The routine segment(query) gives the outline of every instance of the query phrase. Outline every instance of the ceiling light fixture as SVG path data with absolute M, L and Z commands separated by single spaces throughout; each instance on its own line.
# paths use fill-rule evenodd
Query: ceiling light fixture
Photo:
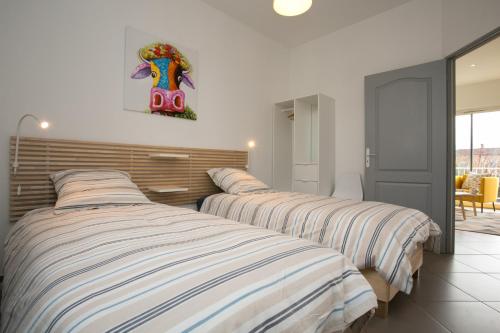
M 312 0 L 273 0 L 273 8 L 279 15 L 286 16 L 296 16 L 304 13 L 309 10 L 312 5 Z
M 469 66 L 472 68 L 474 68 L 478 66 L 474 63 L 473 63 Z

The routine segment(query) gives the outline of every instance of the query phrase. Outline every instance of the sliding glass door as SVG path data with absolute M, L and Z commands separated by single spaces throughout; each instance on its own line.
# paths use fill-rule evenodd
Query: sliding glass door
M 500 176 L 500 111 L 492 112 L 480 112 L 456 116 L 456 174 L 461 175 L 467 172 L 472 172 Z
M 456 175 L 462 175 L 470 171 L 472 168 L 471 154 L 472 150 L 472 115 L 468 114 L 466 115 L 462 115 L 456 116 Z

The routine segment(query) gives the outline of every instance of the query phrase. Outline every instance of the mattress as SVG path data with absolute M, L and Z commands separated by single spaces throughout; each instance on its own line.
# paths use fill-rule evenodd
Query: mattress
M 267 331 L 316 332 L 341 331 L 376 306 L 376 298 L 370 286 L 354 265 L 340 253 L 306 240 L 297 239 L 278 233 L 186 209 L 157 204 L 152 204 L 71 211 L 58 214 L 51 208 L 38 209 L 27 214 L 11 228 L 5 244 L 3 296 L 1 314 L 3 332 L 259 332 Z
M 296 237 L 310 240 L 343 253 L 348 258 L 360 269 L 373 268 L 392 286 L 406 293 L 410 293 L 413 284 L 411 263 L 410 258 L 419 243 L 430 242 L 435 249 L 439 247 L 440 228 L 427 215 L 417 210 L 380 202 L 358 201 L 293 192 L 264 191 L 259 193 L 240 195 L 222 193 L 210 196 L 205 199 L 201 208 L 202 212 L 244 223 L 265 228 Z

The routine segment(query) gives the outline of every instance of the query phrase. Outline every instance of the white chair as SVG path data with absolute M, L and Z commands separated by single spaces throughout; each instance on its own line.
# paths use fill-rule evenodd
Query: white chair
M 350 199 L 358 201 L 363 201 L 363 191 L 361 179 L 361 175 L 356 173 L 346 173 L 337 178 L 335 185 L 335 190 L 331 197 L 346 199 Z

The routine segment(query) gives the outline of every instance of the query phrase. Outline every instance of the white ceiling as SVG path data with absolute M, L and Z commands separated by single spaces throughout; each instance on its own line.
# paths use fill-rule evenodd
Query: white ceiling
M 265 35 L 288 46 L 295 46 L 314 39 L 388 10 L 411 0 L 313 0 L 313 4 L 310 10 L 304 14 L 294 17 L 283 17 L 274 12 L 272 5 L 273 0 L 202 0 L 206 3 L 251 27 Z
M 456 84 L 460 85 L 480 82 L 500 79 L 500 36 L 494 40 L 471 52 L 456 60 Z M 477 65 L 475 67 L 471 66 L 473 64 Z

